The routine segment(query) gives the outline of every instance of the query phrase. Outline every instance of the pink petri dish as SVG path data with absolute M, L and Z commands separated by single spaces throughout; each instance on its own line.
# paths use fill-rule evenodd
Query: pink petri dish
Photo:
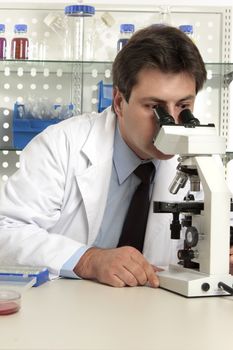
M 15 313 L 19 311 L 21 304 L 21 294 L 13 290 L 8 290 L 0 289 L 0 316 L 3 315 L 7 315 Z

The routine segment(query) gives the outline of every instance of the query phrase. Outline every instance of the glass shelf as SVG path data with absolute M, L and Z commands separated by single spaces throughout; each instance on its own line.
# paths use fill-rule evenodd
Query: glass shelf
M 55 73 L 61 70 L 65 74 L 73 74 L 76 67 L 81 67 L 83 74 L 89 74 L 93 69 L 97 69 L 100 73 L 107 69 L 111 68 L 113 62 L 103 61 L 58 61 L 48 60 L 44 61 L 36 60 L 11 60 L 7 59 L 9 60 L 4 60 L 0 61 L 0 71 L 5 72 L 6 68 L 10 69 L 11 73 L 17 72 L 19 68 L 23 68 L 25 72 L 30 72 L 33 67 L 37 70 L 37 73 L 43 73 L 45 68 L 48 69 L 51 73 Z
M 41 99 L 48 96 L 55 101 L 57 97 L 62 98 L 65 104 L 73 100 L 73 96 L 79 96 L 80 100 L 82 104 L 80 109 L 82 113 L 97 110 L 98 94 L 98 90 L 97 86 L 99 81 L 103 80 L 110 84 L 112 80 L 111 72 L 112 62 L 102 61 L 62 61 L 48 60 L 44 61 L 38 60 L 2 60 L 0 63 L 0 70 L 4 89 L 1 91 L 7 96 L 12 95 L 15 102 L 18 96 L 27 96 L 29 93 L 35 100 L 38 95 Z M 213 86 L 212 95 L 208 98 L 213 100 L 212 110 L 218 111 L 218 105 L 215 106 L 215 101 L 219 101 L 220 92 L 223 85 L 223 79 L 227 79 L 227 84 L 233 77 L 233 63 L 205 63 L 208 79 L 208 86 Z M 1 113 L 2 123 L 6 122 L 9 124 L 8 129 L 2 129 L 2 141 L 4 136 L 9 138 L 7 142 L 0 141 L 0 151 L 7 150 L 11 152 L 18 151 L 12 147 L 13 130 L 12 130 L 13 104 L 11 100 L 8 107 L 3 106 Z M 225 155 L 226 159 L 233 159 L 231 152 Z M 21 86 L 17 87 L 15 81 L 20 82 Z M 202 114 L 207 115 L 208 110 L 204 110 Z M 76 88 L 75 84 L 80 85 L 79 90 Z M 214 122 L 218 125 L 218 120 L 216 117 Z M 77 79 L 76 73 L 79 75 L 80 79 Z M 10 90 L 6 89 L 9 84 Z M 22 85 L 24 90 L 19 89 Z M 49 90 L 45 90 L 46 85 Z M 36 87 L 35 91 L 31 87 Z
M 26 72 L 27 70 L 29 73 L 31 68 L 37 68 L 37 72 L 43 72 L 44 68 L 48 68 L 52 72 L 57 72 L 58 69 L 62 69 L 64 73 L 73 73 L 74 67 L 78 65 L 82 66 L 83 72 L 84 74 L 90 72 L 91 69 L 97 68 L 99 70 L 102 66 L 102 70 L 106 68 L 111 67 L 113 62 L 109 61 L 63 61 L 47 60 L 43 61 L 39 60 L 13 60 L 7 59 L 9 60 L 4 60 L 0 61 L 0 71 L 4 71 L 6 67 L 10 68 L 12 72 L 16 72 L 20 67 L 24 68 Z M 212 74 L 212 76 L 223 76 L 229 75 L 230 79 L 233 75 L 233 63 L 216 63 L 207 62 L 205 65 L 208 72 Z
M 0 148 L 0 152 L 4 155 L 7 155 L 7 153 L 4 154 L 4 152 L 15 152 L 19 153 L 23 150 L 21 149 L 20 149 L 5 147 L 5 148 L 1 146 Z

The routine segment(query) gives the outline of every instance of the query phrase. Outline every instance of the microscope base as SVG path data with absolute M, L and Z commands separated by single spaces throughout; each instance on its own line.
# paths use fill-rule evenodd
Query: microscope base
M 177 293 L 186 297 L 196 297 L 217 296 L 230 295 L 230 294 L 217 286 L 219 282 L 223 282 L 231 287 L 232 287 L 233 283 L 233 276 L 229 274 L 220 274 L 210 275 L 198 272 L 194 270 L 188 269 L 178 265 L 170 265 L 168 270 L 163 271 L 158 273 L 161 288 Z

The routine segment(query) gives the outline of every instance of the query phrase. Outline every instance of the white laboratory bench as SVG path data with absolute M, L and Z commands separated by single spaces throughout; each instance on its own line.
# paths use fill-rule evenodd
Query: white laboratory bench
M 0 349 L 9 350 L 17 349 L 24 350 L 98 350 L 183 350 L 187 349 L 192 350 L 205 349 L 218 350 L 222 348 L 232 348 L 233 340 L 232 326 L 233 322 L 233 297 L 216 297 L 188 299 L 161 289 L 154 289 L 147 287 L 137 287 L 115 288 L 99 284 L 91 281 L 61 279 L 49 282 L 36 288 L 32 288 L 23 294 L 22 307 L 18 313 L 6 316 L 0 316 Z

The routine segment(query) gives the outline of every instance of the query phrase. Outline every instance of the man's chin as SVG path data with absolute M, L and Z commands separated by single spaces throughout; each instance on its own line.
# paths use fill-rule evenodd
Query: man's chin
M 174 158 L 174 155 L 170 155 L 166 154 L 163 153 L 158 150 L 156 150 L 156 158 L 160 160 L 167 160 L 172 158 L 173 156 Z

